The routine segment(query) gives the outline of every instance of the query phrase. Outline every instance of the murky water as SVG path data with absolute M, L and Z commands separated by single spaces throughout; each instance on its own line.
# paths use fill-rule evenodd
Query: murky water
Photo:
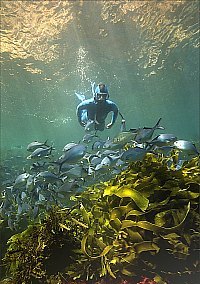
M 104 81 L 109 87 L 111 99 L 116 102 L 126 119 L 128 128 L 133 128 L 154 125 L 158 118 L 162 116 L 162 124 L 165 128 L 165 133 L 174 133 L 178 138 L 195 141 L 199 141 L 199 2 L 190 0 L 166 1 L 155 1 L 1 1 L 1 26 L 2 30 L 1 53 L 1 149 L 5 150 L 26 148 L 27 144 L 35 140 L 43 141 L 47 139 L 53 142 L 56 147 L 61 147 L 72 141 L 78 141 L 83 137 L 84 132 L 77 122 L 76 113 L 76 107 L 79 102 L 74 91 L 85 93 L 86 97 L 91 97 L 90 83 Z M 112 130 L 105 130 L 102 136 L 111 136 L 119 132 L 120 118 Z

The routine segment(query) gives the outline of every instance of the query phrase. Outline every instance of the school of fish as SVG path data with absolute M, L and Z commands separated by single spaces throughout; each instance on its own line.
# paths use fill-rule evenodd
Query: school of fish
M 79 142 L 70 142 L 63 146 L 63 149 L 55 149 L 53 145 L 49 145 L 48 140 L 44 142 L 34 141 L 27 145 L 27 152 L 26 158 L 19 156 L 12 157 L 1 164 L 0 169 L 1 190 L 0 195 L 0 215 L 1 219 L 7 220 L 8 227 L 12 230 L 17 230 L 24 227 L 31 221 L 42 215 L 54 205 L 64 207 L 68 207 L 72 205 L 76 194 L 82 192 L 87 187 L 110 179 L 124 170 L 133 162 L 142 160 L 148 151 L 157 155 L 170 156 L 173 150 L 178 151 L 179 155 L 176 168 L 178 170 L 182 167 L 183 163 L 194 157 L 199 156 L 199 152 L 196 146 L 192 142 L 185 140 L 180 140 L 173 134 L 160 134 L 154 135 L 156 131 L 165 129 L 160 125 L 161 117 L 153 127 L 133 128 L 127 130 L 123 121 L 121 131 L 115 137 L 102 140 L 96 132 L 86 133 Z M 22 167 L 20 170 L 19 165 Z

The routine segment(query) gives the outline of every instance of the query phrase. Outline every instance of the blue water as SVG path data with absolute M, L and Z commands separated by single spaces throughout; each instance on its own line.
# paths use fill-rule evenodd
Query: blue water
M 20 149 L 24 150 L 29 143 L 35 140 L 43 141 L 47 139 L 59 149 L 69 142 L 78 141 L 83 137 L 84 131 L 77 121 L 75 110 L 79 102 L 74 91 L 85 93 L 86 97 L 91 97 L 90 83 L 102 81 L 108 85 L 111 99 L 116 102 L 126 119 L 128 129 L 146 126 L 153 126 L 160 116 L 166 133 L 173 133 L 180 139 L 191 140 L 198 144 L 199 138 L 199 27 L 199 1 L 189 1 L 56 1 L 2 1 L 1 80 L 1 149 L 3 153 Z M 120 131 L 120 118 L 114 126 L 111 130 L 105 130 L 101 135 L 102 137 L 113 136 Z

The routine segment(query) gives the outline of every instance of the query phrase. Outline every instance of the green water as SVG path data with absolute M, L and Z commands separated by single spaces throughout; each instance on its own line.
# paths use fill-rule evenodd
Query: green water
M 127 128 L 134 128 L 154 125 L 159 117 L 163 117 L 161 125 L 165 127 L 165 133 L 173 133 L 180 139 L 199 141 L 199 12 L 199 1 L 165 1 L 31 1 L 1 1 L 2 14 L 1 19 L 2 36 L 1 43 L 1 147 L 3 151 L 27 146 L 31 141 L 51 141 L 58 149 L 69 142 L 78 141 L 83 137 L 84 131 L 78 124 L 76 116 L 76 107 L 79 102 L 74 93 L 83 91 L 87 97 L 91 96 L 90 83 L 102 81 L 108 85 L 111 99 L 116 102 L 126 119 Z M 102 137 L 112 136 L 119 132 L 120 118 L 112 129 L 103 131 Z

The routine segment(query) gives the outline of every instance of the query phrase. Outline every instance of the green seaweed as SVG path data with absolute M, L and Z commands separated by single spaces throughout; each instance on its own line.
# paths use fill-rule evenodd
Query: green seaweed
M 62 277 L 72 279 L 97 280 L 102 277 L 109 277 L 116 278 L 122 276 L 133 277 L 137 275 L 152 275 L 163 284 L 174 275 L 173 269 L 167 266 L 165 260 L 169 258 L 171 263 L 182 263 L 180 275 L 191 275 L 199 270 L 198 265 L 198 256 L 197 252 L 199 240 L 199 230 L 200 220 L 198 208 L 199 203 L 200 170 L 198 157 L 184 164 L 181 169 L 176 170 L 174 163 L 167 158 L 157 157 L 152 154 L 147 154 L 143 160 L 130 164 L 127 169 L 109 181 L 92 186 L 79 195 L 73 197 L 75 204 L 72 209 L 54 207 L 40 223 L 31 225 L 23 232 L 12 237 L 9 241 L 9 247 L 5 256 L 4 261 L 9 275 L 13 275 L 16 283 L 34 283 L 38 279 L 48 282 L 52 275 L 61 273 Z M 51 262 L 56 259 L 56 253 L 59 249 L 65 251 L 62 264 L 52 271 Z M 67 250 L 63 249 L 67 245 Z

